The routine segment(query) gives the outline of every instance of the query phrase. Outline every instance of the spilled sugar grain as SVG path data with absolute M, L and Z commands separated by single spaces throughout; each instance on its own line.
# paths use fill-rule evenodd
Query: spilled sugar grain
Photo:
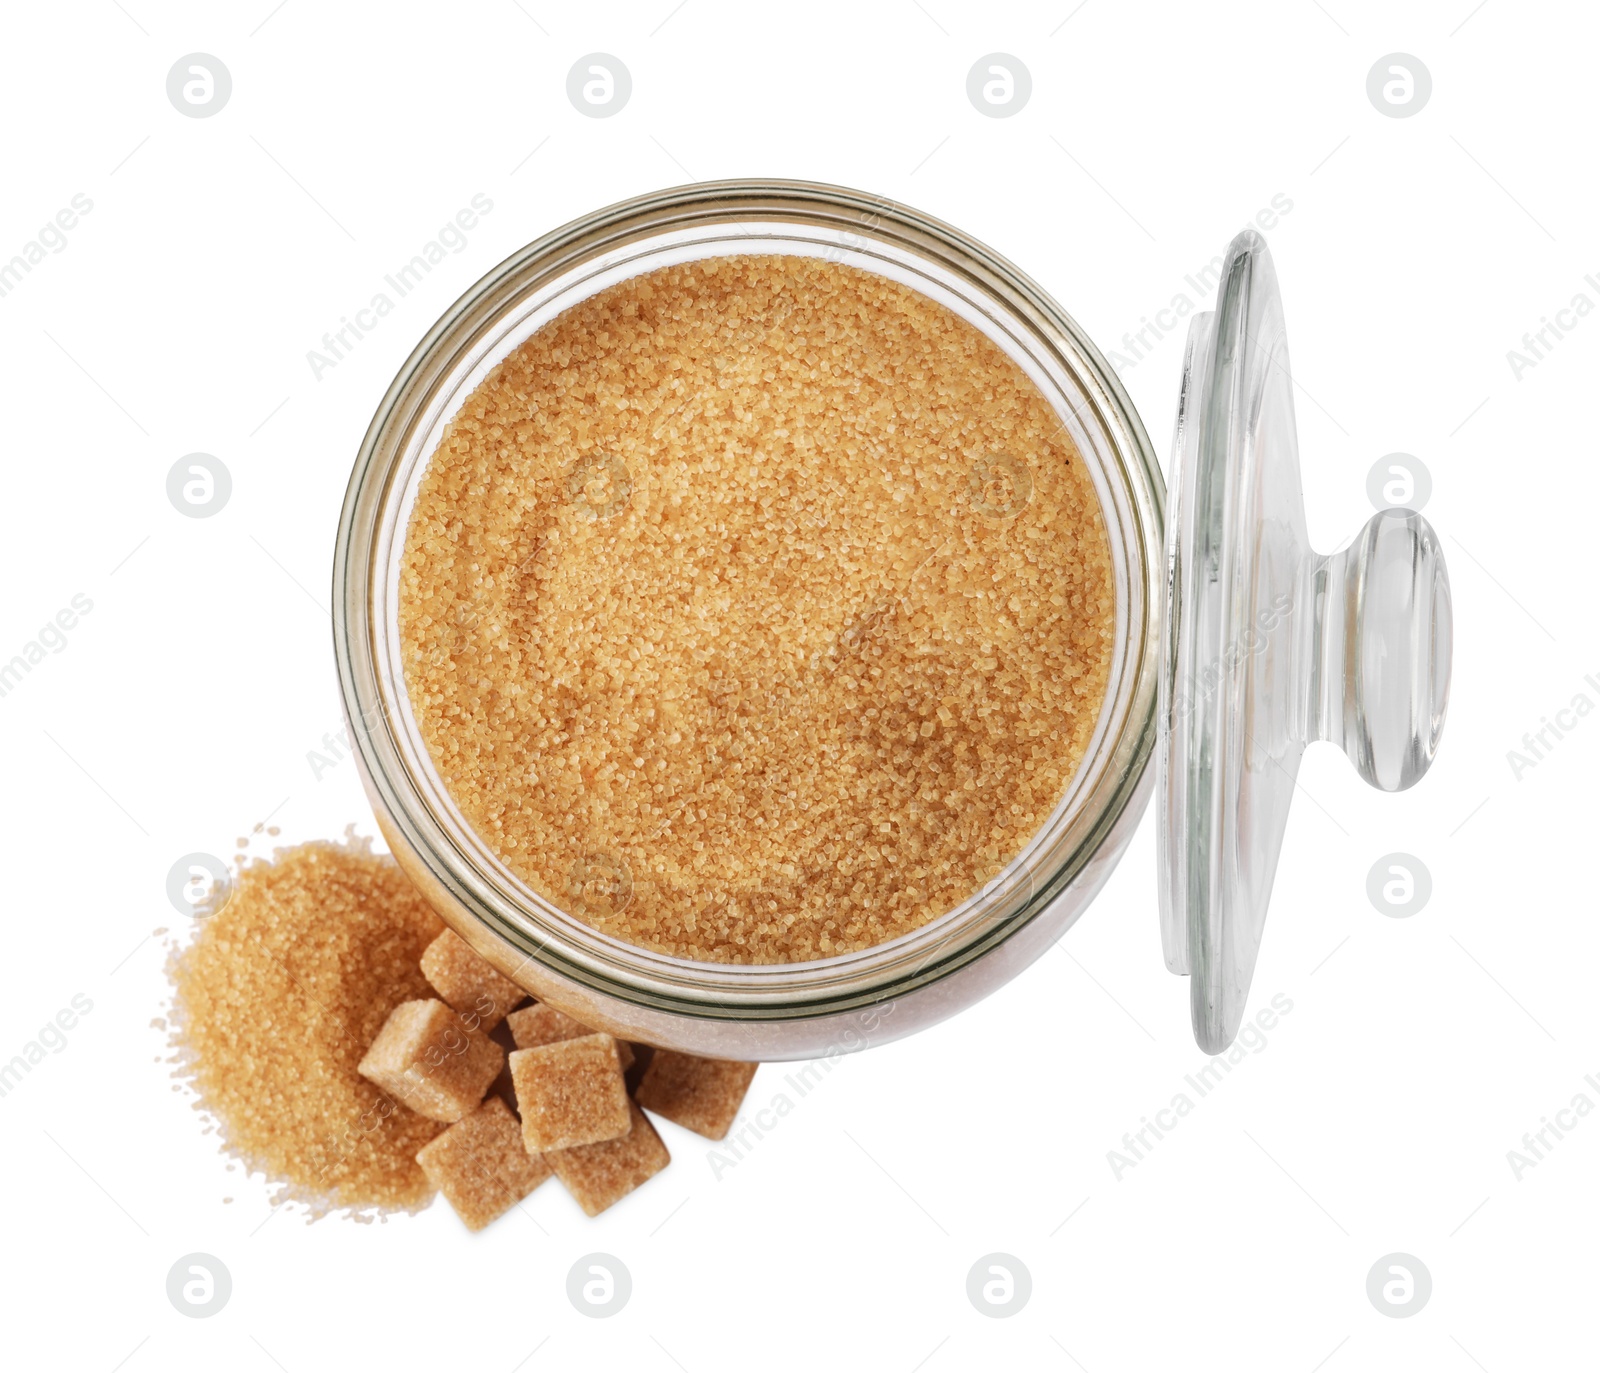
M 347 843 L 312 842 L 243 865 L 219 910 L 201 920 L 193 942 L 174 950 L 169 966 L 174 993 L 170 1026 L 178 1077 L 197 1093 L 196 1108 L 212 1118 L 226 1151 L 273 1183 L 273 1202 L 300 1202 L 313 1218 L 340 1209 L 368 1219 L 376 1213 L 420 1210 L 435 1192 L 415 1156 L 443 1127 L 406 1110 L 357 1073 L 357 1065 L 396 1004 L 433 995 L 419 967 L 420 956 L 444 926 L 392 860 L 347 834 Z

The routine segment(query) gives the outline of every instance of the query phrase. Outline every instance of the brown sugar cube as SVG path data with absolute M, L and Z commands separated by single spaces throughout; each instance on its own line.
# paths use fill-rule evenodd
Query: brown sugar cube
M 593 1218 L 652 1177 L 670 1162 L 668 1150 L 639 1106 L 629 1102 L 630 1128 L 626 1134 L 605 1142 L 552 1152 L 544 1158 L 588 1216 Z
M 594 1029 L 544 1003 L 537 1003 L 510 1014 L 506 1019 L 518 1049 L 530 1049 L 598 1033 Z M 617 1047 L 622 1067 L 625 1073 L 634 1063 L 634 1052 L 627 1042 L 618 1040 Z
M 527 998 L 527 993 L 499 972 L 452 930 L 446 929 L 425 950 L 420 960 L 422 972 L 439 996 L 471 1022 L 477 1017 L 476 1027 L 488 1033 L 510 1010 Z
M 716 1141 L 725 1137 L 734 1120 L 759 1064 L 701 1058 L 658 1048 L 638 1087 L 639 1104 L 686 1128 Z
M 536 1153 L 598 1143 L 625 1134 L 629 1128 L 629 1103 L 616 1044 L 610 1035 L 594 1034 L 530 1049 L 516 1050 L 509 1058 L 526 1149 Z
M 444 1196 L 469 1230 L 478 1231 L 523 1199 L 551 1176 L 552 1171 L 542 1156 L 527 1153 L 516 1118 L 502 1100 L 491 1095 L 477 1110 L 455 1123 L 420 1150 L 415 1157 L 429 1180 Z
M 359 1073 L 421 1115 L 446 1123 L 456 1122 L 476 1108 L 499 1071 L 504 1051 L 484 1034 L 464 1023 L 459 1014 L 438 1000 L 412 1000 L 396 1006 L 358 1067 Z

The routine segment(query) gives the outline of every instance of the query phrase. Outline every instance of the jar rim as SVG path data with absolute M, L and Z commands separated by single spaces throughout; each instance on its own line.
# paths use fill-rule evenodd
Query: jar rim
M 987 247 L 948 225 L 881 196 L 820 183 L 745 179 L 669 188 L 596 210 L 526 245 L 483 276 L 440 317 L 409 356 L 380 402 L 357 457 L 340 518 L 333 568 L 334 644 L 342 701 L 359 770 L 390 847 L 449 918 L 463 910 L 476 927 L 458 930 L 514 979 L 536 967 L 602 996 L 675 1017 L 765 1021 L 825 1017 L 899 997 L 950 976 L 1030 924 L 1080 876 L 1103 842 L 1150 793 L 1143 780 L 1155 739 L 1165 552 L 1163 483 L 1150 441 L 1117 376 L 1080 328 L 1036 283 Z M 926 268 L 930 294 L 942 288 L 987 316 L 979 327 L 1003 327 L 1058 387 L 1045 395 L 1088 444 L 1118 581 L 1117 655 L 1094 738 L 1056 811 L 995 883 L 925 926 L 896 939 L 826 959 L 786 964 L 707 963 L 676 958 L 613 938 L 564 913 L 510 874 L 461 816 L 433 768 L 411 714 L 390 620 L 394 572 L 405 535 L 406 488 L 434 450 L 429 438 L 485 373 L 580 281 L 622 271 L 652 244 L 683 243 L 689 252 L 749 225 L 785 225 L 820 251 Z

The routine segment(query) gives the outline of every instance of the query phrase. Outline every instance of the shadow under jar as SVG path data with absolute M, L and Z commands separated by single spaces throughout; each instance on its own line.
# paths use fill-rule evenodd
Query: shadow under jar
M 1350 550 L 1321 559 L 1306 546 L 1280 310 L 1270 261 L 1258 236 L 1243 234 L 1230 250 L 1216 311 L 1193 322 L 1178 429 L 1180 516 L 1167 545 L 1162 478 L 1141 423 L 1112 371 L 1073 321 L 1030 280 L 975 240 L 905 207 L 860 192 L 806 183 L 739 181 L 675 188 L 601 210 L 536 241 L 493 270 L 448 311 L 416 348 L 382 401 L 360 451 L 341 518 L 334 566 L 335 646 L 345 714 L 380 830 L 405 871 L 453 929 L 533 995 L 617 1036 L 708 1056 L 755 1061 L 808 1058 L 896 1039 L 963 1009 L 1008 981 L 1047 949 L 1089 904 L 1124 851 L 1153 788 L 1162 796 L 1163 932 L 1169 968 L 1193 976 L 1196 1037 L 1213 1052 L 1232 1040 L 1242 1015 L 1293 778 L 1306 741 L 1339 741 L 1372 783 L 1392 790 L 1413 783 L 1434 755 L 1448 682 L 1450 601 L 1437 539 L 1414 512 L 1383 512 Z M 1048 818 L 984 888 L 907 934 L 836 956 L 791 963 L 707 962 L 669 955 L 604 934 L 519 878 L 468 821 L 433 762 L 408 693 L 402 630 L 402 571 L 408 527 L 429 462 L 462 402 L 529 337 L 578 304 L 628 279 L 700 259 L 778 255 L 819 259 L 891 280 L 951 311 L 998 347 L 1054 410 L 1099 499 L 1115 603 L 1106 686 L 1088 748 Z

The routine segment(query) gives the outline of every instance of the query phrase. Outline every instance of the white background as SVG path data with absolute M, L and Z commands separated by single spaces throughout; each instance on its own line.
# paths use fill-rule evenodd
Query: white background
M 0 704 L 8 917 L 0 1060 L 81 993 L 94 1009 L 0 1104 L 6 1185 L 0 1355 L 10 1367 L 319 1370 L 398 1360 L 472 1368 L 891 1369 L 1511 1369 L 1592 1361 L 1600 1120 L 1590 1115 L 1518 1179 L 1506 1155 L 1600 1074 L 1593 881 L 1595 715 L 1517 780 L 1505 755 L 1600 673 L 1589 534 L 1597 491 L 1591 395 L 1600 321 L 1591 315 L 1518 381 L 1505 355 L 1600 273 L 1592 150 L 1599 27 L 1591 7 L 1448 3 L 808 3 L 339 5 L 92 3 L 7 8 L 0 259 L 82 192 L 94 208 L 0 303 L 7 422 L 0 660 L 82 592 L 94 609 Z M 665 184 L 738 175 L 805 177 L 873 189 L 957 224 L 1024 267 L 1110 350 L 1279 193 L 1294 204 L 1268 236 L 1287 302 L 1312 538 L 1332 549 L 1370 515 L 1365 474 L 1396 449 L 1425 462 L 1456 593 L 1455 683 L 1440 761 L 1411 793 L 1377 794 L 1330 748 L 1307 755 L 1251 1002 L 1293 1001 L 1268 1041 L 1120 1179 L 1106 1156 L 1204 1065 L 1189 1032 L 1186 985 L 1163 971 L 1157 936 L 1152 816 L 1098 903 L 1053 953 L 1003 991 L 939 1029 L 844 1062 L 736 1167 L 715 1178 L 704 1141 L 663 1124 L 674 1166 L 593 1223 L 552 1183 L 492 1230 L 470 1238 L 445 1206 L 377 1227 L 269 1216 L 263 1184 L 229 1171 L 160 1058 L 167 869 L 193 849 L 222 853 L 269 812 L 291 840 L 372 827 L 351 762 L 315 777 L 306 758 L 339 723 L 327 611 L 333 529 L 353 456 L 376 401 L 417 339 L 461 291 L 519 245 L 590 209 Z M 305 355 L 480 191 L 495 205 L 466 243 L 319 381 Z M 1161 451 L 1168 445 L 1183 340 L 1174 332 L 1124 377 Z M 597 50 L 628 64 L 633 98 L 613 119 L 583 118 L 565 96 L 568 67 Z M 620 1315 L 586 1319 L 566 1299 L 567 1270 L 591 1250 L 620 1257 L 635 1287 Z M 171 64 L 197 50 L 228 65 L 234 93 L 215 118 L 182 118 L 164 93 Z M 220 515 L 186 519 L 166 499 L 167 469 L 194 450 L 218 455 L 234 482 Z M 1432 871 L 1432 900 L 1409 919 L 1385 918 L 1364 894 L 1373 861 L 1398 849 Z M 1033 1297 L 1013 1319 L 986 1319 L 965 1297 L 968 1268 L 994 1250 L 1027 1265 Z M 1434 93 L 1415 118 L 1384 118 L 1366 98 L 1368 68 L 1396 50 L 1428 65 Z M 992 51 L 1022 59 L 1034 93 L 1015 118 L 983 118 L 965 96 L 968 68 Z M 165 1294 L 168 1267 L 194 1250 L 226 1263 L 234 1294 L 210 1320 L 180 1315 Z M 1367 1300 L 1367 1270 L 1395 1250 L 1427 1265 L 1434 1294 L 1419 1315 L 1391 1320 Z M 784 1089 L 781 1067 L 757 1075 L 753 1105 Z

